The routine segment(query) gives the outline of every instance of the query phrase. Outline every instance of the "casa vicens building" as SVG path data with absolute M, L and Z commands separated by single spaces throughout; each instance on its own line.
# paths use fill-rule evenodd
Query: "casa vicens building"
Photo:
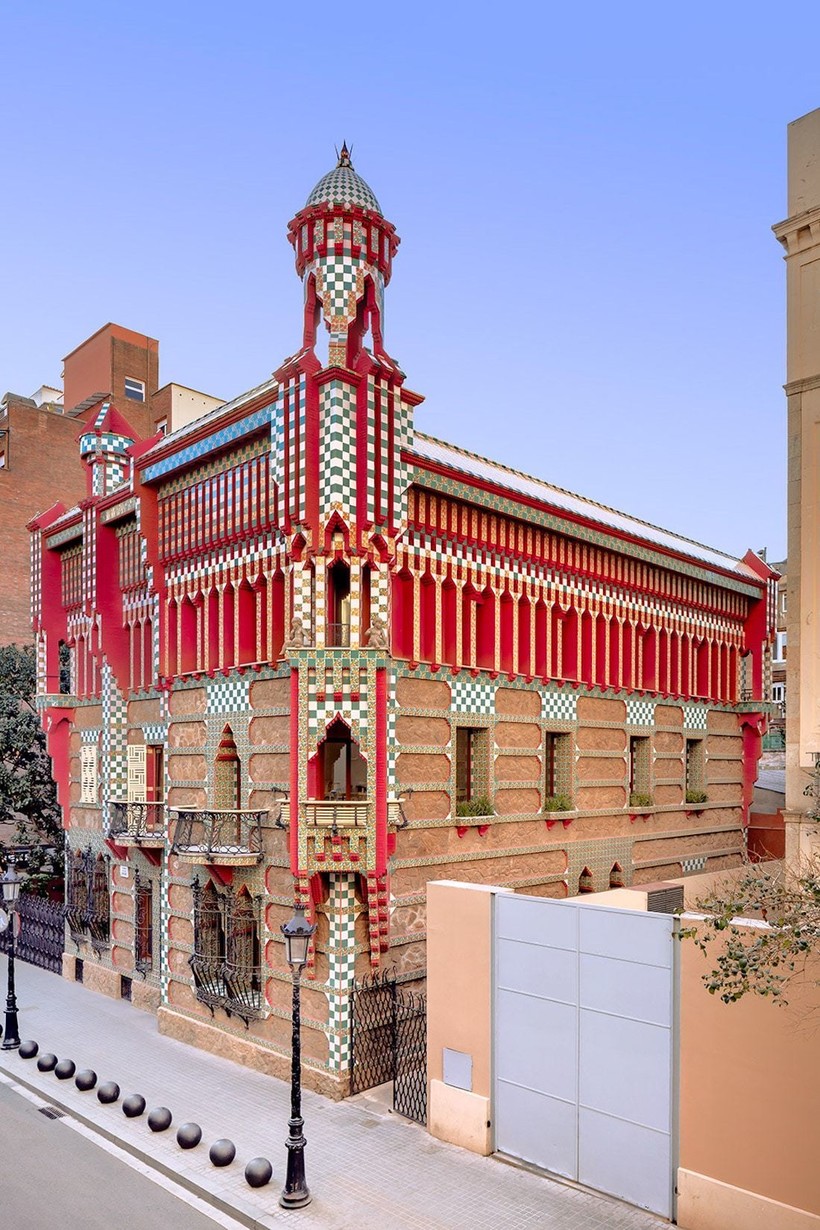
M 733 558 L 471 453 L 415 430 L 416 394 L 388 350 L 382 312 L 400 239 L 344 148 L 336 166 L 319 181 L 287 229 L 304 289 L 304 316 L 294 321 L 295 352 L 264 382 L 166 436 L 140 440 L 128 422 L 128 406 L 104 400 L 79 441 L 88 469 L 88 497 L 69 511 L 58 505 L 33 521 L 32 595 L 42 709 L 69 842 L 65 975 L 158 1011 L 162 1030 L 271 1071 L 285 1071 L 290 1046 L 290 982 L 279 930 L 298 899 L 317 923 L 302 1006 L 308 1080 L 338 1097 L 346 1093 L 350 1053 L 350 988 L 367 973 L 388 970 L 418 986 L 425 966 L 425 886 L 432 879 L 470 880 L 559 897 L 737 865 L 743 856 L 748 809 L 765 722 L 774 575 L 756 554 Z M 59 691 L 62 645 L 71 653 L 71 685 Z

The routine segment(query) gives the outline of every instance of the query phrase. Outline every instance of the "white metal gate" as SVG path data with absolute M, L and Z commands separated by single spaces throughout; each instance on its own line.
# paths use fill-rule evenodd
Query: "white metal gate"
M 494 995 L 495 1149 L 670 1218 L 674 1212 L 674 1169 L 677 1163 L 677 1022 L 678 980 L 676 919 L 667 915 L 622 910 L 593 904 L 498 894 L 496 900 Z

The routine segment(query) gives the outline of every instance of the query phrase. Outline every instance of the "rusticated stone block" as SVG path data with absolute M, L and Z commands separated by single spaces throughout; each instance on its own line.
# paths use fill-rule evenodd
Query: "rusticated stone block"
M 169 724 L 168 735 L 168 744 L 169 748 L 203 747 L 207 737 L 207 728 L 205 722 L 187 722 L 173 721 Z
M 615 699 L 606 699 L 579 695 L 577 703 L 577 718 L 580 723 L 584 721 L 609 721 L 623 723 L 626 719 L 626 706 L 623 700 Z
M 498 748 L 532 749 L 540 747 L 542 740 L 541 727 L 534 723 L 506 721 L 497 723 L 495 729 L 495 741 Z
M 172 717 L 191 714 L 204 714 L 206 710 L 206 692 L 204 688 L 188 688 L 171 691 L 169 698 L 169 710 Z
M 576 767 L 576 775 L 579 783 L 591 780 L 611 779 L 616 780 L 624 780 L 626 775 L 626 768 L 625 761 L 621 758 L 590 758 L 582 756 L 578 761 Z M 603 806 L 607 804 L 598 804 L 595 806 Z
M 396 763 L 396 777 L 399 782 L 406 785 L 411 785 L 435 782 L 445 782 L 449 780 L 451 763 L 448 756 L 433 754 L 411 753 L 403 753 L 398 756 Z
M 498 687 L 495 694 L 495 709 L 497 714 L 502 715 L 539 717 L 541 713 L 541 697 L 539 692 L 522 688 Z
M 290 718 L 287 714 L 270 717 L 256 717 L 251 720 L 249 730 L 249 741 L 253 746 L 276 744 L 290 744 Z
M 275 708 L 289 706 L 290 702 L 290 676 L 280 678 L 261 680 L 252 683 L 250 689 L 250 704 L 252 708 Z
M 162 721 L 161 707 L 159 698 L 152 699 L 133 700 L 128 703 L 127 711 L 128 721 L 133 724 L 144 723 L 158 723 Z
M 501 815 L 506 815 L 522 813 L 529 814 L 538 812 L 540 808 L 540 792 L 536 789 L 513 788 L 496 790 L 494 798 L 494 804 L 496 812 Z
M 495 758 L 494 774 L 497 782 L 517 782 L 538 780 L 541 774 L 541 762 L 537 756 L 515 755 L 504 755 Z
M 444 746 L 450 743 L 451 729 L 449 720 L 442 718 L 407 716 L 399 716 L 396 722 L 396 740 L 399 746 L 414 745 L 431 745 Z
M 397 704 L 401 707 L 449 710 L 451 698 L 450 686 L 445 681 L 417 679 L 408 677 L 400 677 L 397 682 Z
M 288 781 L 290 776 L 290 759 L 287 753 L 255 753 L 250 756 L 249 770 L 251 781 Z
M 171 781 L 178 780 L 201 780 L 206 778 L 207 768 L 205 757 L 201 755 L 176 753 L 168 755 L 168 774 Z

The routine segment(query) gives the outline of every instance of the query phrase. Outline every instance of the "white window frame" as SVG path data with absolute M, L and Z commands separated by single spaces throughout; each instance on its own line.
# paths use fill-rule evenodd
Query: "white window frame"
M 145 402 L 145 382 L 136 378 L 125 377 L 124 383 L 125 397 L 130 400 L 136 401 Z M 137 390 L 140 394 L 139 398 L 133 395 Z M 129 385 L 132 389 L 129 393 Z
M 94 805 L 98 804 L 98 750 L 96 744 L 83 744 L 80 749 L 80 803 Z

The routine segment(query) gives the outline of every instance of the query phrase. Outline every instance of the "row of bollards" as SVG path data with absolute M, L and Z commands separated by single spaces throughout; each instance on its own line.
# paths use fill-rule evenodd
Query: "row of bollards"
M 59 1060 L 53 1053 L 47 1052 L 38 1055 L 39 1044 L 30 1040 L 20 1043 L 19 1054 L 23 1059 L 37 1058 L 37 1068 L 43 1072 L 53 1071 L 58 1080 L 70 1080 L 73 1076 L 76 1087 L 84 1093 L 97 1087 L 97 1099 L 104 1104 L 114 1104 L 120 1099 L 120 1087 L 115 1081 L 107 1081 L 97 1086 L 97 1075 L 91 1068 L 77 1071 L 75 1063 L 69 1059 Z M 267 1158 L 257 1157 L 250 1160 L 245 1167 L 244 1175 L 249 1187 L 260 1188 L 270 1182 L 273 1174 L 273 1166 Z M 216 1168 L 231 1165 L 236 1155 L 236 1146 L 230 1139 L 223 1138 L 212 1142 L 209 1151 L 209 1159 Z M 203 1129 L 195 1122 L 185 1122 L 177 1129 L 176 1139 L 179 1147 L 186 1150 L 194 1148 L 201 1143 Z M 171 1127 L 173 1116 L 167 1107 L 159 1106 L 148 1113 L 147 1123 L 152 1132 L 164 1132 Z M 122 1100 L 122 1110 L 127 1118 L 142 1117 L 146 1108 L 146 1100 L 141 1094 L 131 1094 Z

